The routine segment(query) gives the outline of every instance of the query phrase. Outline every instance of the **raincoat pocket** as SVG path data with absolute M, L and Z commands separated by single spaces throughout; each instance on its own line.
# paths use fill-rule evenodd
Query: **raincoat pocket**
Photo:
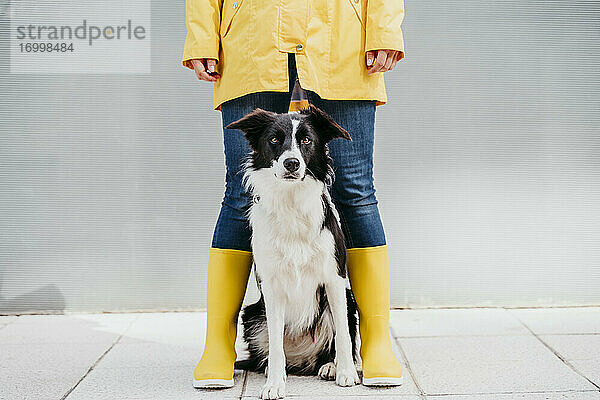
M 366 30 L 365 21 L 366 6 L 368 0 L 348 0 L 354 10 L 355 14 L 362 26 L 363 30 Z
M 223 4 L 221 21 L 220 28 L 220 35 L 221 39 L 227 36 L 229 32 L 234 18 L 242 6 L 244 1 L 245 0 L 225 0 Z

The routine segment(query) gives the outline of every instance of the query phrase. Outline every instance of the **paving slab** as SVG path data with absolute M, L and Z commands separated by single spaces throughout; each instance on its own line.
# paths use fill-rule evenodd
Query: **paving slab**
M 600 397 L 600 391 L 590 391 L 580 392 L 568 391 L 566 392 L 525 393 L 497 394 L 484 394 L 462 395 L 453 395 L 427 396 L 427 400 L 598 400 Z
M 424 338 L 403 338 L 397 339 L 402 346 L 418 382 L 426 394 L 462 394 L 560 391 L 577 390 L 595 390 L 596 388 L 566 365 L 533 336 L 499 336 L 493 337 L 472 336 L 468 337 Z
M 441 361 L 469 361 L 475 363 L 484 363 L 498 361 L 517 361 L 534 360 L 551 362 L 555 361 L 556 356 L 549 350 L 533 335 L 526 336 L 471 336 L 424 338 L 397 338 L 396 340 L 401 344 L 410 363 L 416 362 Z
M 530 328 L 534 333 L 542 335 L 547 334 L 600 334 L 600 307 L 574 307 L 571 308 L 522 309 L 509 310 L 510 313 L 518 318 Z
M 0 372 L 6 372 L 15 371 L 26 373 L 31 370 L 45 370 L 78 369 L 89 368 L 110 346 L 110 344 L 98 343 L 33 343 L 31 344 L 5 344 L 1 345 L 0 358 Z
M 83 314 L 81 315 L 24 315 L 0 330 L 0 345 L 9 344 L 50 343 L 113 343 L 119 336 L 125 332 L 137 316 L 133 314 Z
M 101 355 L 109 348 L 110 344 L 100 343 L 33 343 L 29 344 L 0 344 L 0 399 L 60 399 L 88 370 Z
M 176 366 L 187 367 L 189 371 L 192 371 L 202 355 L 202 346 L 196 345 L 179 345 L 167 343 L 146 342 L 134 343 L 122 343 L 118 342 L 102 359 L 95 368 L 111 369 L 118 368 L 153 367 L 158 368 Z
M 152 367 L 126 368 L 100 368 L 92 370 L 88 376 L 73 390 L 66 400 L 93 400 L 122 399 L 133 400 L 137 399 L 186 400 L 239 399 L 241 395 L 244 378 L 243 377 L 244 372 L 236 370 L 234 376 L 235 387 L 227 389 L 193 389 L 193 371 L 188 367 L 179 367 L 158 368 Z
M 18 317 L 16 316 L 0 316 L 0 329 L 1 329 L 5 326 L 15 321 Z
M 414 310 L 392 310 L 390 314 L 390 322 L 392 333 L 395 337 L 428 337 L 466 335 L 516 335 L 529 334 L 528 330 L 512 315 L 504 309 L 494 308 L 487 308 L 483 309 L 436 309 Z
M 539 337 L 543 340 L 563 357 L 568 360 L 577 360 L 600 359 L 600 335 L 587 335 L 542 335 Z
M 204 340 L 206 327 L 206 313 L 202 312 L 165 312 L 161 313 L 140 313 L 138 318 L 132 325 L 122 339 L 121 343 L 131 343 L 150 342 L 165 343 L 183 345 L 193 345 L 204 344 Z
M 600 387 L 600 361 L 599 357 L 594 359 L 576 360 L 569 361 L 577 370 L 598 387 Z
M 61 399 L 64 394 L 77 383 L 83 374 L 78 370 L 71 370 L 63 368 L 54 371 L 46 370 L 42 371 L 32 370 L 26 372 L 22 371 L 14 371 L 7 373 L 2 372 L 0 379 L 0 399 L 13 400 L 56 400 Z
M 487 393 L 538 392 L 575 390 L 580 391 L 597 389 L 592 384 L 558 360 L 551 364 L 534 360 L 524 361 L 500 361 L 492 363 L 477 363 L 462 361 L 436 361 L 424 363 L 416 362 L 410 364 L 421 387 L 426 394 L 462 394 Z
M 152 349 L 155 343 L 154 349 L 159 352 L 161 348 L 168 349 L 170 345 L 177 352 L 183 352 L 185 359 L 194 358 L 192 369 L 202 355 L 205 343 L 206 327 L 206 312 L 166 312 L 164 313 L 140 313 L 139 317 L 131 326 L 119 341 L 119 346 L 116 350 L 127 351 L 125 345 L 139 344 L 139 348 L 144 348 L 143 343 L 149 344 L 147 348 Z M 235 346 L 239 359 L 245 358 L 247 351 L 247 345 L 243 342 L 241 322 L 237 328 L 238 335 Z M 174 357 L 180 357 L 176 353 Z

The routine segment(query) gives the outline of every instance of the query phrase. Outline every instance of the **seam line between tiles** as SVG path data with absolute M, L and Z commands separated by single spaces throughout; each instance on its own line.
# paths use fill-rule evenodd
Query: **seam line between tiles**
M 582 377 L 599 390 L 600 390 L 600 386 L 594 382 L 582 373 L 576 368 L 564 357 L 557 351 L 547 343 L 537 334 L 524 322 L 516 315 L 514 316 L 524 327 L 530 331 L 533 336 L 549 350 L 561 361 L 573 371 L 577 374 Z
M 242 390 L 241 388 L 240 400 L 244 398 L 247 385 L 248 375 L 248 371 L 244 371 L 243 375 Z
M 476 337 L 476 338 L 483 337 L 513 337 L 526 336 L 530 336 L 529 332 L 526 333 L 512 334 L 463 334 L 441 335 L 436 335 L 414 336 L 391 336 L 395 339 L 425 339 L 446 338 L 453 338 Z
M 512 394 L 516 395 L 533 394 L 550 394 L 573 393 L 575 394 L 580 393 L 598 393 L 598 390 L 589 389 L 587 390 L 568 390 L 546 391 L 525 391 L 496 392 L 484 392 L 462 393 L 444 393 L 430 394 L 427 396 L 434 397 L 457 396 L 470 396 L 477 395 L 475 396 L 484 395 L 499 395 Z
M 555 333 L 541 334 L 544 336 L 596 336 L 600 335 L 600 333 L 598 332 L 590 332 L 586 333 Z
M 587 305 L 542 305 L 506 306 L 479 305 L 471 306 L 466 305 L 450 306 L 398 306 L 391 306 L 389 310 L 402 311 L 417 311 L 440 310 L 463 310 L 486 309 L 501 309 L 512 310 L 535 309 L 535 310 L 542 309 L 559 309 L 582 308 L 596 308 L 600 307 L 600 304 L 589 304 Z
M 134 322 L 140 317 L 138 316 L 132 320 L 129 325 L 118 337 L 100 356 L 90 367 L 80 379 L 59 399 L 61 400 L 65 400 L 75 389 L 89 374 L 98 364 L 104 357 L 107 353 L 111 351 L 114 346 L 119 342 L 125 334 L 130 329 Z
M 394 342 L 395 341 L 397 345 L 401 355 L 405 363 L 406 368 L 413 381 L 414 382 L 417 389 L 422 400 L 427 400 L 427 399 L 424 392 L 419 383 L 410 365 L 409 361 L 403 348 L 400 342 L 397 338 L 394 338 Z

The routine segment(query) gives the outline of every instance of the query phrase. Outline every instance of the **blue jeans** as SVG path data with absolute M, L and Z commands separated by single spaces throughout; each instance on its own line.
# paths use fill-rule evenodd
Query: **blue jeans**
M 340 125 L 350 133 L 353 140 L 335 139 L 329 143 L 335 177 L 331 190 L 332 199 L 339 213 L 347 248 L 357 248 L 378 246 L 386 244 L 384 231 L 380 217 L 373 181 L 373 148 L 374 138 L 375 100 L 323 100 L 314 92 L 307 90 L 308 101 L 328 114 Z M 235 129 L 224 129 L 224 147 L 226 167 L 226 188 L 219 215 L 213 235 L 212 247 L 251 251 L 251 230 L 245 213 L 251 202 L 251 198 L 242 185 L 242 160 L 251 150 L 242 132 Z M 221 107 L 223 127 L 241 118 L 257 107 L 277 113 L 288 113 L 292 90 L 297 75 L 294 54 L 289 52 L 288 62 L 289 80 L 289 92 L 255 92 L 222 103 Z

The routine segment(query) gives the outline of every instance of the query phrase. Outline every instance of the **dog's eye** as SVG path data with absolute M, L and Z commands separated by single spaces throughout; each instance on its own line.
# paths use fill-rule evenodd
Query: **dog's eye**
M 309 136 L 304 136 L 306 137 L 302 138 L 301 143 L 304 144 L 310 144 L 312 142 L 311 138 L 307 137 Z
M 269 140 L 270 143 L 273 144 L 277 144 L 279 143 L 279 139 L 275 136 L 272 136 Z

